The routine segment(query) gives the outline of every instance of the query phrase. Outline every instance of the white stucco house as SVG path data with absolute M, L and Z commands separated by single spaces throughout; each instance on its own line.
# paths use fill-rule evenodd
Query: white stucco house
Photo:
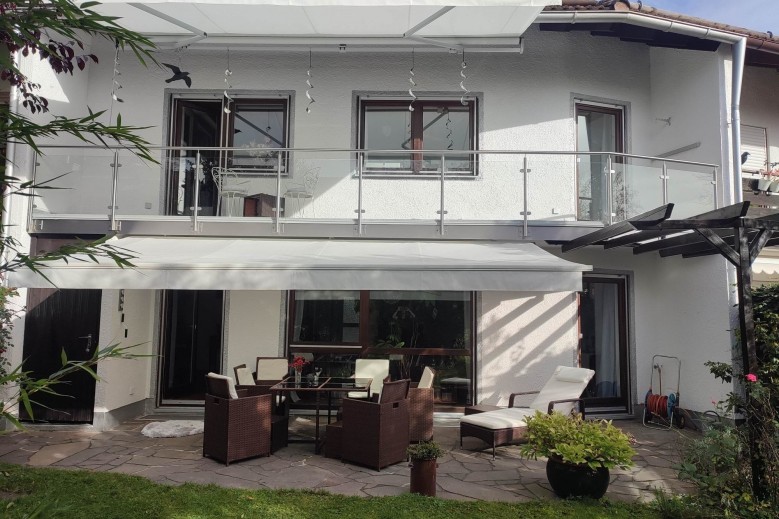
M 327 374 L 349 375 L 358 356 L 390 356 L 393 376 L 416 376 L 426 364 L 436 368 L 436 404 L 439 412 L 458 412 L 471 403 L 506 404 L 510 392 L 539 388 L 557 365 L 591 367 L 597 372 L 588 392 L 593 412 L 626 417 L 638 410 L 651 383 L 653 354 L 680 358 L 682 377 L 664 370 L 663 392 L 680 387 L 682 408 L 703 412 L 729 390 L 709 376 L 705 360 L 731 360 L 734 322 L 733 268 L 719 255 L 688 258 L 591 247 L 563 255 L 561 243 L 671 202 L 679 219 L 739 202 L 746 192 L 768 206 L 772 196 L 751 191 L 756 172 L 779 158 L 779 102 L 776 97 L 779 42 L 766 35 L 675 15 L 626 1 L 486 0 L 110 1 L 95 9 L 123 18 L 122 24 L 152 37 L 161 66 L 143 66 L 105 41 L 93 41 L 89 50 L 100 58 L 73 76 L 52 76 L 37 59 L 23 58 L 20 63 L 50 101 L 51 113 L 77 116 L 90 107 L 142 128 L 158 163 L 143 161 L 127 150 L 85 146 L 64 139 L 50 142 L 41 156 L 21 144 L 10 148 L 14 176 L 66 187 L 12 200 L 8 215 L 11 233 L 34 253 L 74 239 L 115 235 L 111 243 L 134 252 L 136 269 L 119 269 L 109 262 L 53 265 L 46 273 L 57 289 L 40 276 L 20 270 L 5 281 L 19 290 L 27 314 L 16 324 L 13 357 L 45 372 L 64 346 L 70 357 L 119 342 L 150 356 L 101 363 L 98 383 L 72 384 L 78 398 L 58 402 L 43 417 L 54 422 L 87 422 L 100 428 L 154 409 L 190 409 L 202 406 L 205 374 L 268 357 L 304 355 Z M 752 148 L 752 163 L 740 164 L 741 143 Z

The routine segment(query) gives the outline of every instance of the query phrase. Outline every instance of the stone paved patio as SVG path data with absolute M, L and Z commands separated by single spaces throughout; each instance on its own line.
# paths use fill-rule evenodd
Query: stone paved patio
M 139 431 L 151 420 L 142 418 L 126 422 L 113 431 L 101 432 L 79 429 L 16 432 L 0 437 L 0 461 L 8 463 L 114 472 L 139 475 L 161 483 L 180 484 L 185 482 L 212 483 L 225 487 L 322 489 L 334 493 L 358 496 L 384 496 L 408 492 L 409 467 L 402 463 L 377 471 L 314 455 L 312 444 L 296 443 L 268 457 L 237 462 L 228 467 L 202 456 L 202 435 L 174 438 L 145 438 Z M 485 444 L 474 438 L 466 438 L 461 450 L 456 421 L 436 423 L 435 438 L 449 453 L 438 461 L 438 496 L 445 499 L 511 501 L 554 498 L 546 480 L 544 461 L 521 460 L 514 446 L 500 447 L 493 461 L 490 449 L 479 451 Z M 678 458 L 679 432 L 646 429 L 639 422 L 622 421 L 614 423 L 636 437 L 636 466 L 628 470 L 613 470 L 607 498 L 625 501 L 652 500 L 654 487 L 677 493 L 690 491 L 690 486 L 677 480 L 673 466 Z M 308 420 L 298 417 L 295 427 L 304 428 Z

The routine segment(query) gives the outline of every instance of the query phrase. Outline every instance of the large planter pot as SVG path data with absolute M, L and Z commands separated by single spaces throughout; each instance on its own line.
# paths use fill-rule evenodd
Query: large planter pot
M 437 459 L 431 459 L 429 460 L 411 460 L 411 471 L 410 492 L 433 497 L 436 495 L 436 475 Z
M 548 459 L 546 467 L 547 478 L 556 495 L 563 498 L 572 497 L 590 497 L 596 500 L 604 496 L 609 484 L 609 472 L 607 468 L 591 469 L 586 465 L 575 465 L 564 462 L 558 458 L 553 457 Z

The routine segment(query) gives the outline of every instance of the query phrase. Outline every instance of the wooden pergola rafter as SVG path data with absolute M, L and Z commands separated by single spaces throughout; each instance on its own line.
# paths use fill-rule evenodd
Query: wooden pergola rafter
M 750 202 L 746 201 L 687 218 L 675 220 L 671 219 L 674 204 L 668 204 L 634 217 L 580 237 L 563 244 L 562 252 L 568 252 L 589 246 L 601 245 L 606 249 L 630 247 L 635 255 L 658 251 L 661 257 L 681 256 L 687 258 L 719 254 L 736 268 L 739 306 L 741 361 L 745 373 L 756 373 L 762 355 L 756 349 L 753 311 L 751 266 L 765 245 L 779 245 L 779 213 L 753 217 L 748 216 Z M 760 459 L 752 451 L 751 456 L 754 489 L 760 494 L 763 469 Z M 749 415 L 747 419 L 750 435 L 755 435 L 757 417 Z

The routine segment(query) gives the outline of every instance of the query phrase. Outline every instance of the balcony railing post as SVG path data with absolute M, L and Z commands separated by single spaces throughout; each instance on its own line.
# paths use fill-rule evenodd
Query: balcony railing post
M 669 181 L 667 165 L 666 161 L 663 161 L 662 164 L 661 182 L 662 188 L 662 193 L 663 205 L 668 204 L 668 179 Z
M 607 208 L 608 224 L 610 225 L 614 223 L 613 201 L 613 178 L 614 174 L 613 165 L 613 156 L 609 153 L 607 157 L 606 179 L 608 183 L 606 191 L 607 197 Z
M 112 189 L 110 205 L 110 228 L 114 231 L 118 230 L 116 223 L 116 203 L 118 180 L 118 168 L 120 167 L 119 160 L 118 150 L 114 150 L 112 168 Z
M 436 212 L 440 215 L 439 224 L 439 232 L 442 237 L 444 235 L 445 231 L 444 217 L 446 213 L 445 208 L 445 179 L 446 161 L 446 157 L 443 153 L 441 157 L 440 190 L 440 210 Z
M 202 169 L 201 162 L 201 154 L 200 150 L 197 150 L 196 155 L 196 162 L 194 172 L 193 186 L 194 190 L 193 197 L 192 220 L 193 230 L 197 232 L 198 230 L 199 202 L 199 189 L 201 169 Z
M 38 151 L 33 151 L 32 173 L 31 177 L 33 182 L 27 192 L 31 195 L 28 214 L 28 232 L 31 232 L 35 230 L 41 230 L 43 229 L 34 229 L 34 223 L 33 214 L 35 207 L 35 202 L 38 197 L 37 193 L 35 191 L 34 187 L 36 183 L 38 168 L 40 165 L 39 161 L 40 157 Z M 7 215 L 9 209 L 8 205 L 10 201 L 6 199 L 4 210 Z M 43 225 L 41 221 L 39 225 Z
M 712 180 L 714 195 L 714 207 L 715 209 L 719 208 L 718 187 L 717 189 L 718 183 L 718 166 L 715 165 L 713 169 L 713 180 Z
M 358 174 L 358 207 L 356 211 L 357 215 L 357 233 L 360 237 L 363 233 L 362 222 L 364 210 L 363 209 L 363 174 L 365 158 L 365 154 L 362 152 L 358 152 L 357 172 Z
M 523 191 L 523 209 L 520 214 L 523 216 L 523 225 L 522 238 L 527 238 L 528 234 L 528 217 L 531 213 L 528 209 L 528 173 L 532 172 L 528 167 L 528 160 L 527 155 L 523 155 L 523 166 L 520 171 L 522 173 Z
M 281 184 L 282 162 L 282 156 L 281 152 L 278 152 L 277 157 L 276 186 L 276 200 L 275 205 L 276 207 L 274 219 L 274 232 L 278 234 L 281 232 L 280 218 L 281 214 Z

